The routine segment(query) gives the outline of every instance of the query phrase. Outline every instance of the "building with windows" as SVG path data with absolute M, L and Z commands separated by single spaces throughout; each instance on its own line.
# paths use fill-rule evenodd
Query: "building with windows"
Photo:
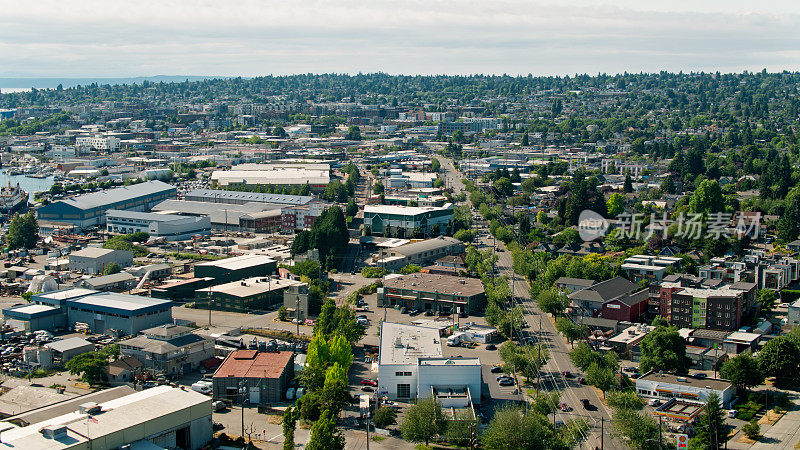
M 83 249 L 69 254 L 68 258 L 69 262 L 69 270 L 93 275 L 102 273 L 107 266 L 113 263 L 117 264 L 122 268 L 132 266 L 134 253 L 124 250 L 107 249 L 98 247 L 87 247 Z
M 142 330 L 141 335 L 128 339 L 119 342 L 121 356 L 126 357 L 134 357 L 141 362 L 144 369 L 156 374 L 165 374 L 169 375 L 186 374 L 198 369 L 202 361 L 214 357 L 214 341 L 192 333 L 192 328 L 170 324 L 160 326 Z
M 103 293 L 88 289 L 78 288 L 71 288 L 52 292 L 35 294 L 31 298 L 31 304 L 23 305 L 3 310 L 3 316 L 7 319 L 13 321 L 13 325 L 29 331 L 35 331 L 41 329 L 74 328 L 76 323 L 86 324 L 93 333 L 103 334 L 111 330 L 120 335 L 135 335 L 143 330 L 172 322 L 171 301 L 131 295 L 112 293 Z
M 656 398 L 665 401 L 675 398 L 698 401 L 707 404 L 710 393 L 716 393 L 719 397 L 722 408 L 730 408 L 736 396 L 735 388 L 729 382 L 722 380 L 707 378 L 702 379 L 666 373 L 661 373 L 652 371 L 643 375 L 636 380 L 636 391 L 638 395 L 648 398 Z
M 210 297 L 212 308 L 237 311 L 247 311 L 271 309 L 284 304 L 286 296 L 295 300 L 300 296 L 305 296 L 307 305 L 308 287 L 307 283 L 290 279 L 267 277 L 255 277 L 200 289 L 196 293 L 197 299 L 206 299 Z M 307 315 L 307 307 L 303 316 Z
M 410 264 L 424 266 L 443 257 L 454 255 L 460 255 L 465 252 L 465 247 L 463 242 L 448 236 L 440 236 L 435 238 L 409 243 L 394 247 L 382 248 L 375 253 L 372 259 L 373 264 L 390 269 L 398 269 Z
M 226 399 L 236 403 L 243 401 L 252 404 L 272 403 L 279 402 L 284 399 L 289 383 L 294 377 L 294 353 L 286 351 L 278 352 L 259 352 L 255 350 L 237 350 L 229 354 L 215 372 L 212 379 L 213 399 Z
M 313 201 L 315 197 L 309 196 L 259 193 L 242 191 L 234 191 L 211 189 L 196 189 L 184 195 L 184 199 L 188 201 L 214 203 L 237 204 L 241 205 L 249 203 L 261 203 L 291 206 L 299 206 L 307 204 Z
M 459 313 L 467 313 L 472 314 L 482 311 L 486 298 L 482 282 L 478 279 L 426 273 L 414 273 L 407 275 L 399 275 L 387 276 L 384 280 L 383 287 L 378 288 L 377 298 L 379 307 L 392 307 L 396 306 L 448 314 Z
M 177 191 L 175 187 L 160 181 L 155 180 L 137 184 L 99 191 L 74 197 L 69 199 L 58 200 L 37 209 L 37 218 L 42 221 L 71 224 L 80 227 L 87 227 L 105 224 L 106 211 L 115 210 L 147 211 L 160 202 L 176 196 Z
M 464 357 L 447 358 L 443 356 L 442 343 L 438 329 L 381 321 L 378 369 L 378 385 L 377 392 L 380 397 L 386 396 L 391 399 L 412 400 L 418 397 L 426 398 L 437 393 L 456 392 L 468 392 L 472 403 L 480 403 L 482 379 L 481 370 L 481 363 L 478 358 Z
M 286 206 L 281 209 L 281 229 L 284 231 L 293 231 L 310 230 L 314 222 L 330 204 L 321 202 L 312 202 L 304 205 L 292 206 Z
M 128 234 L 138 232 L 145 232 L 155 238 L 163 237 L 170 241 L 190 239 L 193 235 L 208 235 L 211 231 L 211 222 L 208 216 L 185 216 L 170 214 L 165 214 L 118 210 L 108 210 L 106 214 L 106 228 L 108 232 L 113 233 Z
M 119 151 L 121 142 L 119 138 L 112 136 L 93 135 L 95 136 L 84 136 L 76 137 L 75 145 L 80 149 L 92 149 L 104 151 L 111 153 Z
M 453 203 L 448 203 L 440 207 L 415 207 L 391 205 L 365 205 L 364 210 L 364 225 L 369 228 L 370 234 L 396 236 L 402 235 L 410 237 L 418 233 L 427 236 L 433 235 L 438 236 L 446 233 L 448 225 L 453 220 Z
M 266 256 L 254 254 L 249 254 L 218 260 L 210 261 L 199 263 L 194 266 L 194 275 L 198 278 L 213 278 L 216 283 L 222 283 L 241 280 L 253 277 L 266 277 L 276 272 L 277 265 L 275 260 Z
M 270 170 L 263 169 L 255 170 L 241 170 L 213 171 L 211 181 L 218 186 L 240 186 L 265 185 L 279 186 L 283 188 L 301 188 L 308 185 L 311 191 L 319 193 L 323 191 L 330 181 L 330 172 L 326 169 L 312 169 L 288 167 L 280 167 Z

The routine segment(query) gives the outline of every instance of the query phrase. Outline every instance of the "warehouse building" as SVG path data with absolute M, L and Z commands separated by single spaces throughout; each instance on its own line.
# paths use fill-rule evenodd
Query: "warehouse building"
M 408 275 L 386 276 L 382 288 L 378 288 L 377 298 L 379 307 L 392 307 L 396 306 L 448 314 L 452 314 L 456 312 L 474 314 L 481 311 L 485 304 L 485 293 L 482 283 L 479 279 L 422 273 L 416 273 Z
M 176 196 L 177 191 L 175 187 L 160 181 L 150 181 L 142 183 L 120 187 L 77 196 L 70 199 L 59 200 L 41 207 L 37 211 L 37 218 L 42 221 L 72 224 L 78 227 L 89 227 L 103 224 L 105 220 L 105 213 L 109 210 L 122 210 L 147 211 L 158 203 L 165 200 Z
M 194 449 L 202 448 L 212 439 L 212 398 L 193 391 L 167 386 L 160 386 L 95 403 L 88 398 L 80 398 L 84 402 L 76 406 L 77 399 L 25 414 L 25 421 L 13 416 L 3 422 L 2 441 L 8 448 L 29 449 L 76 449 L 109 450 L 121 448 L 142 449 L 173 448 Z M 126 388 L 115 388 L 114 393 Z
M 92 332 L 101 334 L 114 329 L 119 335 L 134 335 L 145 329 L 167 324 L 172 322 L 171 301 L 131 295 L 111 293 L 101 293 L 90 289 L 72 288 L 47 293 L 34 294 L 31 299 L 32 304 L 18 306 L 3 310 L 3 316 L 16 322 L 20 328 L 31 331 L 40 329 L 73 328 L 77 322 L 86 324 Z
M 169 280 L 162 284 L 151 288 L 150 292 L 151 296 L 157 298 L 181 301 L 187 301 L 195 298 L 196 291 L 209 286 L 213 280 L 209 278 L 190 278 L 186 279 Z
M 198 278 L 208 277 L 213 278 L 216 283 L 222 283 L 241 280 L 253 277 L 265 277 L 276 272 L 277 265 L 275 260 L 266 256 L 251 254 L 200 263 L 194 266 L 194 275 Z
M 253 202 L 241 204 L 233 203 L 217 203 L 202 201 L 166 200 L 153 207 L 153 211 L 158 213 L 179 215 L 183 216 L 208 217 L 211 227 L 216 230 L 228 230 L 262 232 L 273 232 L 281 227 L 281 209 L 283 205 Z
M 211 231 L 211 222 L 208 216 L 183 216 L 171 214 L 164 214 L 117 210 L 108 210 L 106 214 L 106 228 L 108 232 L 126 234 L 138 232 L 145 232 L 154 238 L 164 237 L 169 241 L 190 239 L 193 235 L 208 235 Z
M 427 236 L 432 235 L 441 235 L 446 233 L 449 224 L 453 218 L 453 203 L 448 203 L 441 207 L 416 207 L 385 205 L 365 205 L 364 210 L 364 225 L 369 228 L 369 232 L 374 235 L 403 236 L 411 237 L 417 232 Z
M 90 289 L 106 292 L 119 292 L 131 290 L 136 286 L 136 277 L 128 272 L 120 272 L 112 274 L 81 280 L 74 284 L 75 287 Z
M 196 189 L 184 195 L 184 200 L 188 201 L 214 203 L 237 204 L 241 205 L 249 203 L 260 203 L 291 206 L 298 206 L 307 204 L 313 201 L 315 197 L 309 196 L 279 194 L 272 194 L 249 192 L 208 189 Z
M 378 250 L 374 256 L 372 262 L 378 266 L 393 270 L 401 268 L 409 264 L 424 266 L 443 257 L 453 255 L 459 255 L 465 252 L 465 247 L 463 242 L 448 236 L 439 236 L 439 237 Z
M 412 400 L 418 397 L 427 398 L 437 392 L 468 392 L 472 403 L 480 403 L 482 380 L 480 358 L 443 358 L 442 342 L 437 329 L 381 321 L 378 369 L 378 396 L 398 400 Z
M 198 290 L 196 296 L 199 300 L 211 297 L 212 307 L 219 309 L 238 311 L 264 310 L 284 305 L 286 296 L 292 299 L 308 295 L 308 287 L 306 283 L 290 279 L 266 277 L 254 277 L 242 280 L 235 281 Z
M 202 361 L 214 357 L 214 341 L 192 333 L 193 329 L 188 327 L 168 324 L 143 330 L 141 335 L 119 342 L 121 356 L 126 357 L 134 357 L 142 363 L 144 368 L 154 374 L 184 375 L 198 369 Z
M 95 350 L 95 345 L 92 343 L 80 337 L 72 337 L 45 344 L 45 346 L 53 350 L 57 357 L 61 359 L 62 363 L 65 363 L 74 357 L 83 353 L 90 352 Z
M 272 403 L 281 401 L 284 397 L 290 381 L 294 378 L 294 353 L 285 351 L 281 352 L 259 352 L 255 350 L 239 350 L 230 353 L 215 372 L 212 379 L 213 399 L 226 399 L 236 403 L 243 401 L 253 404 Z
M 272 169 L 213 171 L 211 178 L 212 183 L 218 186 L 236 186 L 269 185 L 292 189 L 308 185 L 312 192 L 321 193 L 330 181 L 330 170 L 281 167 Z
M 134 254 L 126 250 L 120 250 L 108 249 L 97 247 L 88 247 L 73 253 L 69 253 L 69 270 L 72 271 L 86 273 L 92 275 L 102 273 L 108 265 L 115 263 L 124 268 L 132 265 Z

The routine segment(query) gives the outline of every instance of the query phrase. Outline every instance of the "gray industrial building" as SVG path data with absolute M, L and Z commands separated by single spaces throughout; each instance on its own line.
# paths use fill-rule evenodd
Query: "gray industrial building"
M 277 265 L 275 260 L 267 256 L 251 254 L 200 263 L 194 265 L 194 276 L 198 278 L 209 277 L 214 279 L 215 283 L 222 283 L 241 280 L 253 277 L 265 277 L 276 272 Z
M 143 391 L 120 395 L 129 392 L 127 387 L 120 387 L 77 398 L 17 416 L 10 417 L 3 423 L 2 440 L 5 446 L 18 449 L 109 450 L 122 448 L 141 449 L 169 448 L 196 449 L 203 448 L 212 439 L 212 398 L 190 390 L 165 386 L 158 386 Z
M 213 189 L 197 189 L 183 195 L 186 201 L 204 202 L 234 204 L 242 205 L 248 203 L 263 203 L 283 205 L 304 205 L 314 200 L 314 197 L 310 196 L 259 193 L 251 192 L 233 191 Z
M 164 238 L 169 241 L 186 240 L 195 235 L 208 235 L 211 231 L 211 222 L 208 216 L 184 216 L 172 214 L 163 214 L 134 211 L 110 210 L 106 212 L 106 228 L 108 232 L 126 234 L 138 232 L 145 232 L 154 238 Z
M 74 357 L 83 353 L 90 352 L 95 350 L 95 345 L 92 343 L 80 337 L 72 337 L 45 344 L 45 347 L 51 348 L 61 360 L 64 363 L 68 361 Z
M 112 274 L 77 281 L 74 286 L 77 287 L 107 292 L 120 292 L 133 289 L 136 285 L 136 277 L 128 272 L 120 272 Z
M 200 366 L 201 362 L 214 356 L 214 341 L 192 333 L 193 329 L 188 327 L 168 324 L 141 331 L 142 335 L 119 342 L 121 355 L 125 357 L 134 357 L 142 363 L 145 369 L 154 373 L 167 374 L 184 374 L 194 371 Z
M 92 275 L 102 273 L 106 267 L 112 263 L 116 263 L 122 268 L 132 265 L 134 255 L 131 251 L 107 249 L 96 247 L 87 247 L 69 255 L 69 270 L 79 272 L 87 273 Z
M 135 335 L 143 330 L 172 322 L 171 309 L 172 301 L 131 295 L 111 293 L 101 293 L 90 289 L 73 288 L 32 295 L 31 304 L 19 306 L 3 310 L 3 316 L 19 328 L 31 331 L 42 329 L 73 328 L 76 323 L 85 323 L 93 333 L 105 333 L 111 329 L 121 335 Z
M 159 202 L 176 196 L 177 192 L 175 187 L 160 181 L 149 181 L 147 182 L 99 191 L 53 202 L 37 209 L 37 218 L 42 221 L 69 224 L 80 227 L 87 227 L 105 224 L 105 212 L 112 209 L 117 210 L 147 211 Z

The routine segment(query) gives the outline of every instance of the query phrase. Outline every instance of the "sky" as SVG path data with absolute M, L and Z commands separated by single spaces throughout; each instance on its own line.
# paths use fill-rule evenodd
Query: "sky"
M 117 77 L 167 75 L 253 76 L 270 74 L 387 72 L 393 74 L 469 74 L 473 73 L 555 75 L 671 71 L 718 71 L 722 72 L 800 70 L 800 2 L 763 0 L 566 0 L 545 2 L 534 0 L 340 0 L 336 1 L 282 0 L 138 0 L 134 1 L 58 0 L 0 0 L 0 77 Z

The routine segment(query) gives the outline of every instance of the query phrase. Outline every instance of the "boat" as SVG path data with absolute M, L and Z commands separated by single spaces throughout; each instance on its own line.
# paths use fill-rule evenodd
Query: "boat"
M 15 187 L 9 183 L 7 186 L 0 189 L 0 214 L 9 217 L 15 213 L 27 208 L 28 198 L 28 193 L 21 189 L 18 183 Z

